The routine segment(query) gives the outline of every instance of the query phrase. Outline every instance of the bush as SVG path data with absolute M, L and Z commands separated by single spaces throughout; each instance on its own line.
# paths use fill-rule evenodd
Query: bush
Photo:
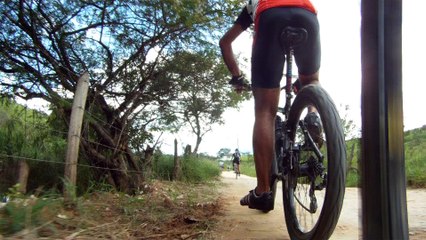
M 194 157 L 189 157 L 182 159 L 182 180 L 190 182 L 201 182 L 208 181 L 220 176 L 221 172 L 219 167 L 216 161 L 209 160 L 202 158 L 199 159 Z
M 255 168 L 254 159 L 252 155 L 243 155 L 241 159 L 240 168 L 240 172 L 245 175 L 251 176 L 252 177 L 256 177 L 256 173 Z M 232 165 L 232 162 L 231 163 Z
M 190 182 L 202 182 L 211 180 L 219 176 L 221 172 L 219 166 L 215 160 L 211 160 L 204 158 L 199 158 L 190 156 L 188 157 L 181 157 L 182 176 L 179 180 Z M 158 179 L 165 180 L 172 180 L 174 165 L 174 160 L 173 156 L 169 155 L 160 155 L 155 158 L 153 168 L 153 177 Z
M 46 223 L 47 217 L 56 215 L 61 205 L 61 201 L 59 201 L 58 195 L 53 192 L 47 194 L 41 198 L 33 197 L 35 196 L 28 197 L 23 195 L 17 190 L 19 186 L 15 185 L 14 187 L 9 188 L 8 196 L 10 197 L 10 201 L 2 208 L 0 210 L 0 233 L 6 235 L 12 234 L 20 231 L 26 228 L 30 228 L 32 226 L 40 226 Z
M 156 154 L 153 167 L 153 178 L 165 180 L 172 180 L 173 175 L 174 161 L 173 156 L 169 155 L 161 155 L 157 156 Z

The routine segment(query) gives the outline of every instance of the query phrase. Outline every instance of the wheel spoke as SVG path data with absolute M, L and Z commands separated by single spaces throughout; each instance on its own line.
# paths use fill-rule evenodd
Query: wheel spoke
M 285 127 L 289 137 L 283 145 L 291 146 L 282 150 L 286 160 L 283 170 L 288 169 L 284 178 L 283 190 L 284 206 L 287 228 L 292 239 L 326 239 L 330 237 L 337 223 L 343 201 L 345 177 L 345 173 L 341 172 L 345 167 L 346 156 L 343 133 L 337 111 L 328 95 L 321 87 L 311 85 L 301 89 L 291 107 Z M 308 110 L 315 109 L 314 113 Z M 327 186 L 332 183 L 332 187 Z

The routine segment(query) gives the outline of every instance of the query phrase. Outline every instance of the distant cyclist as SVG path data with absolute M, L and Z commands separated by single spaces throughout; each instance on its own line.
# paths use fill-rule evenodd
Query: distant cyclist
M 253 148 L 257 179 L 257 186 L 240 200 L 241 204 L 250 208 L 268 211 L 273 209 L 273 199 L 270 187 L 270 178 L 269 173 L 274 155 L 274 138 L 275 118 L 279 102 L 280 86 L 285 58 L 281 44 L 279 40 L 280 34 L 285 27 L 295 27 L 304 28 L 307 32 L 307 40 L 302 44 L 294 48 L 294 57 L 298 70 L 299 80 L 302 86 L 319 82 L 319 75 L 321 51 L 318 21 L 315 8 L 309 0 L 248 0 L 232 27 L 223 36 L 220 41 L 220 46 L 224 61 L 232 75 L 230 83 L 238 92 L 246 81 L 233 54 L 232 42 L 250 26 L 254 24 L 254 37 L 251 62 L 251 83 L 255 104 L 255 120 L 253 132 Z M 310 132 L 314 130 L 320 133 L 320 125 L 315 123 L 319 122 L 316 114 L 312 112 L 309 116 L 308 128 Z
M 240 169 L 241 155 L 238 149 L 239 148 L 237 148 L 232 156 L 233 157 L 232 161 L 233 161 L 234 170 L 239 176 L 240 174 Z

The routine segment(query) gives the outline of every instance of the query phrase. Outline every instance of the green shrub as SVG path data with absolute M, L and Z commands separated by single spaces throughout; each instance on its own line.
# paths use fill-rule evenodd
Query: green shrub
M 61 207 L 61 201 L 58 200 L 58 195 L 54 194 L 44 195 L 43 198 L 29 197 L 20 194 L 17 190 L 17 186 L 16 186 L 9 189 L 8 196 L 10 196 L 10 200 L 0 211 L 0 233 L 6 235 L 12 234 L 20 231 L 25 228 L 29 228 L 35 226 L 40 226 L 46 223 L 47 218 L 53 215 L 57 214 L 57 210 Z
M 426 168 L 426 155 L 421 156 L 420 154 L 409 159 L 409 161 L 406 161 L 406 174 L 407 184 L 408 186 L 417 187 L 425 187 L 426 185 L 426 174 L 425 176 Z
M 216 161 L 204 159 L 204 158 L 187 157 L 182 159 L 182 180 L 190 182 L 202 182 L 211 180 L 219 176 L 221 171 L 218 166 Z
M 190 182 L 202 182 L 212 180 L 220 175 L 220 170 L 218 165 L 215 160 L 211 160 L 204 158 L 191 157 L 180 157 L 180 162 L 182 170 L 182 175 L 179 180 Z M 173 156 L 169 155 L 162 155 L 160 156 L 156 156 L 153 167 L 153 177 L 158 179 L 167 180 L 172 180 L 174 167 L 174 160 Z
M 346 186 L 349 187 L 359 187 L 360 185 L 360 176 L 357 171 L 349 171 L 348 175 L 347 173 Z
M 159 156 L 155 156 L 155 158 L 153 168 L 153 178 L 165 180 L 172 180 L 173 175 L 174 161 L 173 156 L 169 155 L 161 155 Z
M 243 155 L 241 159 L 240 168 L 240 172 L 245 175 L 253 177 L 256 177 L 256 173 L 255 168 L 254 159 L 252 155 Z M 232 162 L 231 163 L 232 165 Z

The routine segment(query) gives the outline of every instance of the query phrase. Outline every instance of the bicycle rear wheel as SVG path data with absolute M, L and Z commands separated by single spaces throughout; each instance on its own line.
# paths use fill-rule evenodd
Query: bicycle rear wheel
M 328 239 L 334 230 L 341 212 L 344 196 L 346 176 L 346 156 L 345 143 L 341 121 L 333 101 L 323 88 L 318 85 L 308 85 L 298 93 L 291 107 L 287 124 L 290 140 L 292 140 L 293 152 L 288 159 L 292 164 L 283 182 L 283 192 L 285 219 L 288 231 L 292 239 Z M 315 107 L 322 125 L 323 132 L 316 136 L 311 136 L 304 123 L 303 119 L 307 112 L 308 107 Z M 312 139 L 316 140 L 316 144 Z

